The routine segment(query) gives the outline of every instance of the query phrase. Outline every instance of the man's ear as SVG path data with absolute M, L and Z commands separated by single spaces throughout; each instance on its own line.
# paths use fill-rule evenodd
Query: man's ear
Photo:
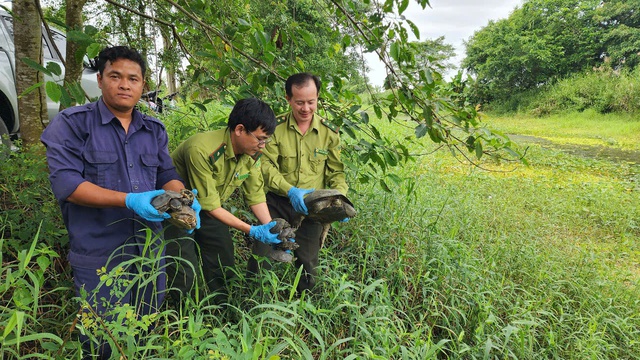
M 240 136 L 245 129 L 244 125 L 242 124 L 237 124 L 233 131 L 237 135 L 235 136 Z

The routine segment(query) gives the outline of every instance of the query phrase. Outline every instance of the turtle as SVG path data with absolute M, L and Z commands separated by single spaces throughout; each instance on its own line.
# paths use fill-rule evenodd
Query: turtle
M 278 238 L 282 242 L 273 246 L 269 254 L 269 257 L 277 261 L 286 262 L 290 262 L 293 260 L 293 256 L 289 251 L 295 250 L 300 246 L 289 239 L 295 239 L 295 230 L 285 219 L 279 218 L 272 219 L 277 223 L 270 230 L 271 233 L 278 233 Z
M 343 194 L 339 191 L 334 189 L 321 189 L 313 191 L 303 199 L 308 210 L 308 215 L 300 215 L 294 222 L 294 228 L 298 228 L 301 224 L 302 220 L 306 218 L 319 223 L 323 225 L 323 229 L 320 238 L 320 247 L 322 247 L 332 223 L 347 218 L 351 218 L 356 215 L 356 211 L 351 201 Z
M 189 189 L 183 189 L 179 192 L 168 190 L 152 199 L 151 204 L 160 212 L 167 212 L 171 217 L 167 219 L 172 225 L 189 230 L 196 228 L 196 214 L 192 207 L 195 196 Z

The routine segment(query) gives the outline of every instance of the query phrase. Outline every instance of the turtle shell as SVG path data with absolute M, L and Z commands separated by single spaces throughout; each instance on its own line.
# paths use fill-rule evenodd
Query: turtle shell
M 191 191 L 187 189 L 183 189 L 179 192 L 168 190 L 164 193 L 153 198 L 151 203 L 158 211 L 167 213 L 172 217 L 167 220 L 178 227 L 190 230 L 196 228 L 196 215 L 191 206 L 195 197 Z
M 305 217 L 321 223 L 329 223 L 342 220 L 346 218 L 350 218 L 356 216 L 356 211 L 353 205 L 349 199 L 339 191 L 334 189 L 319 189 L 311 193 L 304 198 L 309 214 Z

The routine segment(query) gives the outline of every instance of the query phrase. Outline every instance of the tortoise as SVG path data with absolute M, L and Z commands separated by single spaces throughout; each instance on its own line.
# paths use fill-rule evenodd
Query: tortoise
M 152 199 L 151 204 L 160 212 L 167 212 L 171 217 L 167 219 L 171 224 L 184 229 L 191 230 L 196 227 L 196 214 L 192 207 L 195 196 L 189 189 L 183 189 L 179 192 L 168 190 Z
M 300 246 L 289 239 L 295 239 L 295 230 L 285 219 L 279 218 L 272 219 L 277 223 L 270 230 L 271 233 L 278 233 L 278 239 L 283 241 L 273 246 L 268 256 L 275 260 L 283 262 L 291 262 L 293 259 L 293 255 L 289 252 L 296 249 Z
M 343 194 L 339 191 L 334 189 L 321 189 L 313 191 L 303 199 L 308 210 L 308 215 L 300 215 L 294 222 L 294 228 L 298 228 L 301 224 L 302 220 L 306 218 L 319 223 L 323 225 L 323 230 L 320 237 L 320 246 L 321 248 L 330 228 L 332 223 L 347 218 L 351 218 L 356 215 L 356 211 L 351 201 Z

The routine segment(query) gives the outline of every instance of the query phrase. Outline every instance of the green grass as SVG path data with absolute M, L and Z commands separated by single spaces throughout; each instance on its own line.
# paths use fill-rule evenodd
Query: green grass
M 264 276 L 254 280 L 243 277 L 248 249 L 238 236 L 238 280 L 231 285 L 229 305 L 210 305 L 207 297 L 191 300 L 179 307 L 168 306 L 158 315 L 156 328 L 136 344 L 131 336 L 146 326 L 144 319 L 111 325 L 127 358 L 238 359 L 589 359 L 640 359 L 640 202 L 640 171 L 636 165 L 579 157 L 533 142 L 526 153 L 530 166 L 485 162 L 486 171 L 456 162 L 446 150 L 423 156 L 396 171 L 404 179 L 390 194 L 369 183 L 352 182 L 351 198 L 360 213 L 348 223 L 335 225 L 322 252 L 318 294 L 300 298 L 294 293 L 297 270 L 287 264 L 279 264 Z M 40 170 L 35 170 L 30 183 L 16 180 L 0 186 L 4 209 L 3 254 L 1 274 L 3 283 L 0 328 L 5 329 L 1 343 L 3 354 L 17 358 L 32 355 L 77 357 L 77 341 L 67 335 L 74 318 L 76 302 L 65 300 L 72 296 L 67 274 L 40 258 L 44 257 L 59 265 L 62 258 L 47 250 L 59 243 L 43 243 L 29 253 L 34 239 L 61 237 L 60 222 L 56 230 L 55 206 Z M 545 120 L 547 127 L 522 118 L 490 118 L 488 123 L 505 131 L 558 139 L 566 134 L 567 142 L 581 144 L 602 135 L 616 140 L 616 146 L 633 142 L 626 129 L 637 129 L 637 121 L 609 118 L 612 128 L 594 127 L 604 122 L 573 117 Z M 12 179 L 24 178 L 39 157 L 22 154 L 0 173 Z M 39 198 L 40 207 L 25 203 L 47 225 L 39 234 L 34 220 L 19 218 L 24 191 Z M 414 153 L 428 153 L 434 147 L 425 139 L 406 141 Z M 386 135 L 401 138 L 405 131 L 380 121 L 377 125 Z M 43 268 L 46 286 L 34 286 L 31 280 Z M 38 293 L 47 295 L 48 303 L 33 303 Z M 31 339 L 17 347 L 16 333 Z M 17 293 L 25 305 L 17 310 L 14 299 Z M 18 260 L 30 254 L 27 267 Z
M 590 109 L 584 112 L 576 112 L 540 117 L 518 115 L 512 116 L 487 117 L 485 121 L 494 128 L 504 132 L 542 137 L 557 142 L 575 144 L 611 146 L 625 149 L 640 150 L 640 123 L 637 116 L 625 114 L 600 114 Z

